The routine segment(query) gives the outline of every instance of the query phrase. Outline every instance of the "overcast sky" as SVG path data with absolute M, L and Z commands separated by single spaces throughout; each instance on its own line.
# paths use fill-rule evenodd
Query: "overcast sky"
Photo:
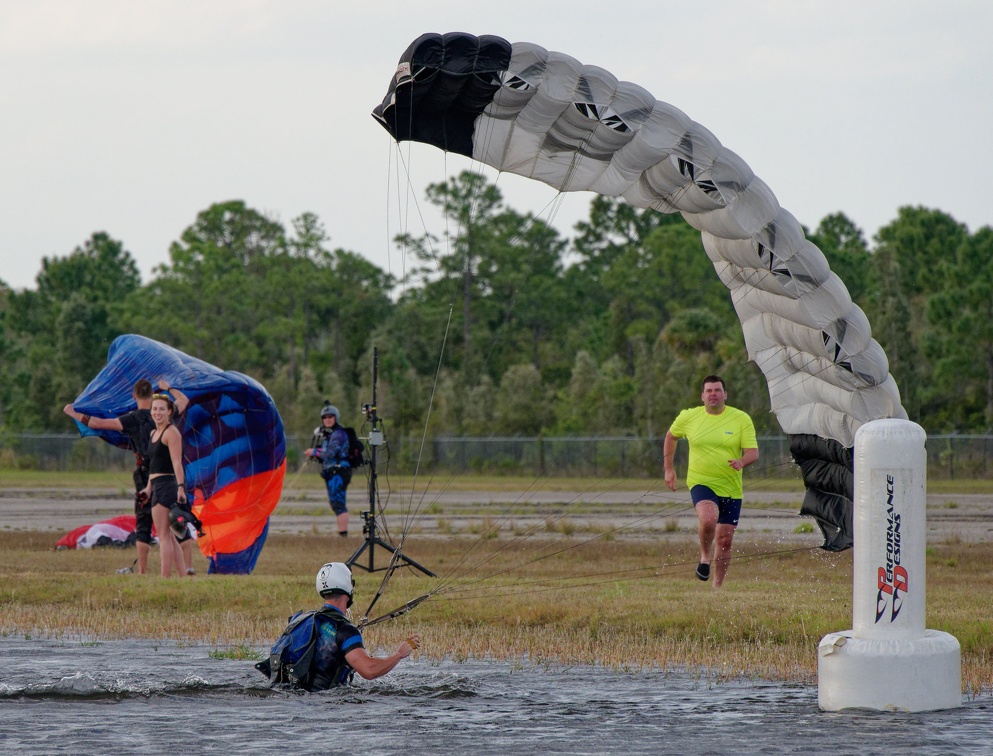
M 723 1 L 670 3 L 665 0 L 471 3 L 459 0 L 345 2 L 341 0 L 170 0 L 153 4 L 128 0 L 0 0 L 0 278 L 14 288 L 34 287 L 43 256 L 66 256 L 97 231 L 107 231 L 135 256 L 145 281 L 168 257 L 168 246 L 212 203 L 238 198 L 285 223 L 309 210 L 322 218 L 334 246 L 352 250 L 396 274 L 404 264 L 388 241 L 398 231 L 423 232 L 417 223 L 401 229 L 396 213 L 415 219 L 396 175 L 396 152 L 388 135 L 368 114 L 386 93 L 398 56 L 423 32 L 464 31 L 534 42 L 636 82 L 702 124 L 747 162 L 799 221 L 813 228 L 827 214 L 842 210 L 870 237 L 905 204 L 943 209 L 972 230 L 993 223 L 993 209 L 984 189 L 993 168 L 993 4 L 989 0 Z M 423 202 L 423 188 L 471 166 L 468 160 L 420 146 L 402 153 L 411 166 L 412 197 Z M 503 175 L 498 182 L 512 208 L 541 215 L 556 193 L 538 183 Z M 588 213 L 590 194 L 568 195 L 551 220 L 565 234 Z M 444 229 L 428 214 L 432 232 Z

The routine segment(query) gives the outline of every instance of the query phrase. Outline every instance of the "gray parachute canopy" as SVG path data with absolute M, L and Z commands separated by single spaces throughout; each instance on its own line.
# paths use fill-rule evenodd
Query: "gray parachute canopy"
M 802 470 L 808 490 L 800 514 L 815 516 L 825 537 L 824 549 L 839 550 L 852 546 L 852 451 L 855 431 L 868 420 L 907 417 L 883 350 L 871 336 L 867 319 L 817 247 L 806 238 L 797 220 L 779 205 L 773 193 L 739 156 L 724 147 L 710 131 L 636 84 L 620 81 L 607 71 L 530 43 L 510 43 L 499 37 L 452 33 L 421 35 L 402 55 L 386 98 L 372 113 L 397 141 L 415 140 L 465 155 L 499 169 L 542 181 L 562 191 L 591 191 L 662 212 L 678 212 L 702 235 L 703 245 L 723 283 L 730 289 L 749 354 L 767 377 L 772 408 L 790 440 L 792 454 Z

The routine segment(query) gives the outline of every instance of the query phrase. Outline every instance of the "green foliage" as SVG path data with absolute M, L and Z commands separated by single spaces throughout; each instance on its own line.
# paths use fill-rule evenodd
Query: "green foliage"
M 550 392 L 543 384 L 539 371 L 532 365 L 519 365 L 510 366 L 503 377 L 497 393 L 494 422 L 494 430 L 496 434 L 535 436 L 550 424 L 553 416 Z
M 924 338 L 924 352 L 933 361 L 936 383 L 943 387 L 956 387 L 955 400 L 939 413 L 943 425 L 950 430 L 976 428 L 993 429 L 993 229 L 985 227 L 961 243 L 937 268 L 944 284 L 928 301 L 927 317 L 931 330 Z M 945 393 L 934 390 L 928 393 L 933 404 L 944 404 Z
M 200 213 L 169 248 L 169 261 L 143 286 L 130 253 L 105 232 L 96 233 L 65 257 L 44 258 L 35 289 L 12 292 L 0 283 L 0 428 L 6 432 L 68 430 L 62 410 L 104 364 L 108 345 L 118 334 L 136 331 L 211 362 L 255 376 L 271 390 L 289 434 L 310 438 L 322 399 L 332 399 L 347 424 L 361 426 L 360 405 L 372 399 L 373 348 L 379 348 L 378 412 L 395 436 L 545 434 L 660 436 L 679 409 L 699 402 L 699 378 L 714 371 L 727 379 L 733 405 L 750 412 L 760 433 L 778 431 L 764 378 L 747 356 L 732 299 L 704 250 L 700 235 L 679 216 L 634 208 L 617 199 L 596 197 L 571 243 L 545 222 L 507 207 L 499 190 L 477 174 L 467 172 L 427 188 L 427 200 L 446 215 L 445 234 L 396 237 L 409 265 L 400 283 L 355 252 L 334 248 L 319 217 L 306 212 L 287 226 L 237 200 L 214 204 Z M 973 233 L 942 211 L 905 207 L 868 247 L 862 231 L 841 212 L 824 217 L 811 236 L 873 324 L 873 336 L 884 348 L 911 418 L 934 430 L 976 431 L 993 429 L 993 229 Z

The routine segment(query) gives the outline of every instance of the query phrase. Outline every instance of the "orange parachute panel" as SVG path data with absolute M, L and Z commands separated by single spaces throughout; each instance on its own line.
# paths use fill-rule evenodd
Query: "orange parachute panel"
M 269 517 L 280 500 L 286 467 L 285 459 L 277 469 L 256 474 L 236 481 L 215 492 L 213 496 L 204 500 L 202 490 L 196 492 L 197 503 L 194 508 L 194 514 L 202 521 L 204 536 L 197 540 L 202 553 L 210 559 L 218 554 L 233 554 L 249 548 L 256 542 L 265 530 Z

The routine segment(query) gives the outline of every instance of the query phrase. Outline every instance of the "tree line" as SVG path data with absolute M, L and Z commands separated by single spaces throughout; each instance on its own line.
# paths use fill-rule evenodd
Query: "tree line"
M 360 422 L 359 406 L 372 398 L 372 350 L 378 349 L 378 412 L 396 433 L 438 435 L 660 435 L 680 409 L 699 402 L 699 379 L 714 371 L 728 380 L 732 404 L 750 412 L 760 433 L 779 433 L 762 374 L 747 359 L 737 315 L 694 230 L 678 216 L 637 209 L 614 199 L 596 197 L 570 240 L 536 216 L 508 208 L 498 188 L 479 175 L 466 172 L 426 189 L 427 200 L 448 218 L 448 236 L 401 234 L 395 241 L 407 261 L 403 278 L 393 277 L 355 252 L 333 248 L 320 218 L 307 212 L 286 226 L 239 201 L 218 203 L 201 212 L 170 246 L 168 260 L 144 283 L 124 242 L 98 231 L 65 257 L 43 258 L 34 289 L 12 290 L 0 281 L 0 433 L 67 431 L 62 405 L 72 400 L 103 367 L 110 342 L 121 333 L 140 333 L 221 367 L 252 375 L 263 383 L 276 401 L 288 433 L 309 434 L 324 397 L 338 405 L 347 424 Z M 941 210 L 904 206 L 869 244 L 861 230 L 842 213 L 828 215 L 808 234 L 865 312 L 888 357 L 910 417 L 931 432 L 989 432 L 993 427 L 993 228 L 972 231 Z

